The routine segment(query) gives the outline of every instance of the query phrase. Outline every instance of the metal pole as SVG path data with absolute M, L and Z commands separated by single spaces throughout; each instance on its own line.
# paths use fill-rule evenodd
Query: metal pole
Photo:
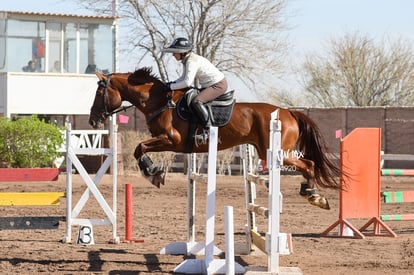
M 70 149 L 71 145 L 70 141 L 71 139 L 71 123 L 67 122 L 66 125 L 66 180 L 66 235 L 63 241 L 65 243 L 70 243 L 71 241 L 72 229 L 71 231 L 72 223 L 72 170 L 72 162 L 70 158 L 68 153 Z
M 110 117 L 110 136 L 112 140 L 112 167 L 111 167 L 113 187 L 113 201 L 112 210 L 114 218 L 114 223 L 112 224 L 113 228 L 113 242 L 115 243 L 119 243 L 119 238 L 117 235 L 117 179 L 118 169 L 117 156 L 118 152 L 117 147 L 117 132 L 116 115 L 114 115 Z

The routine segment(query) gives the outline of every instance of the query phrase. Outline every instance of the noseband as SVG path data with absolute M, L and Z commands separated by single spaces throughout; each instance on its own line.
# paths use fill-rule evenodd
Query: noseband
M 103 93 L 99 93 L 99 89 L 98 90 L 96 94 L 98 96 L 102 96 L 103 100 L 103 107 L 99 108 L 94 106 L 90 110 L 94 113 L 102 114 L 103 118 L 102 119 L 106 118 L 122 111 L 125 111 L 129 108 L 133 107 L 135 105 L 126 106 L 122 106 L 110 112 L 109 112 L 107 108 L 108 102 L 108 87 L 109 87 L 112 74 L 108 74 L 107 77 L 106 81 L 100 80 L 97 83 L 99 88 L 101 88 L 105 89 Z

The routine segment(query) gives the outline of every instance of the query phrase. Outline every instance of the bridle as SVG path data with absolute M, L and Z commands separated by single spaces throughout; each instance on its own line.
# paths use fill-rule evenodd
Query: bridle
M 107 117 L 111 116 L 122 111 L 125 111 L 130 108 L 134 106 L 132 104 L 128 106 L 122 106 L 110 112 L 109 112 L 107 108 L 108 98 L 108 87 L 109 87 L 112 74 L 108 74 L 107 77 L 106 81 L 100 80 L 97 82 L 98 86 L 98 89 L 96 94 L 97 96 L 101 96 L 103 100 L 103 107 L 97 107 L 93 106 L 90 110 L 94 113 L 102 114 L 104 120 Z M 103 88 L 105 92 L 101 93 L 99 92 L 99 88 Z
M 103 107 L 98 107 L 92 106 L 91 112 L 97 114 L 101 114 L 101 121 L 108 117 L 120 112 L 125 111 L 130 108 L 134 106 L 133 104 L 126 106 L 122 106 L 110 112 L 109 113 L 107 105 L 108 101 L 108 88 L 110 84 L 112 74 L 108 74 L 106 80 L 107 81 L 101 80 L 97 81 L 98 87 L 96 94 L 96 96 L 102 97 L 103 103 Z M 169 109 L 174 109 L 176 106 L 172 99 L 173 91 L 170 91 L 167 95 L 168 100 L 166 105 L 157 110 L 148 117 L 147 122 L 148 123 L 150 122 L 158 116 L 165 111 Z M 103 93 L 99 92 L 101 87 L 103 89 Z

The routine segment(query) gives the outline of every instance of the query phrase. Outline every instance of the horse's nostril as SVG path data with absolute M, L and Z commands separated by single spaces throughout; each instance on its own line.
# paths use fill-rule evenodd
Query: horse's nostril
M 96 129 L 97 125 L 96 121 L 92 120 L 90 120 L 89 123 L 92 127 Z

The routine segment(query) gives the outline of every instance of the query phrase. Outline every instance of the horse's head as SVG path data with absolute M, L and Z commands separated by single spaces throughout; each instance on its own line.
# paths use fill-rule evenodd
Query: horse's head
M 166 91 L 166 85 L 158 77 L 153 74 L 151 68 L 146 67 L 138 69 L 132 73 L 115 73 L 106 75 L 97 73 L 99 79 L 96 94 L 90 115 L 89 122 L 92 127 L 96 128 L 100 128 L 102 123 L 106 120 L 107 117 L 121 110 L 122 101 L 127 101 L 131 103 L 139 109 L 150 120 L 157 116 L 162 112 L 165 111 L 171 97 Z M 177 93 L 174 99 L 177 100 L 182 93 Z
M 89 120 L 89 124 L 95 129 L 100 128 L 105 121 L 107 117 L 111 115 L 111 112 L 120 107 L 122 103 L 121 97 L 118 88 L 111 83 L 112 74 L 105 75 L 100 73 L 96 74 L 99 79 L 98 86 L 93 104 L 90 114 Z

